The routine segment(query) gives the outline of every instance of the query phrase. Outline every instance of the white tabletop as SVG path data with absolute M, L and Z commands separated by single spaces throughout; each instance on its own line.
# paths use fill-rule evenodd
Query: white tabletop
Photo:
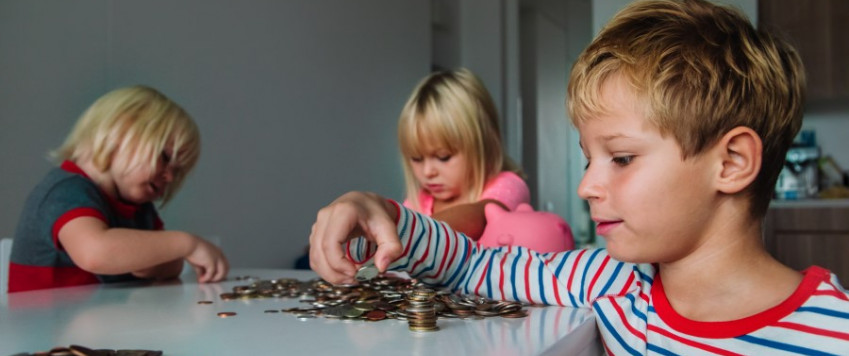
M 161 350 L 166 355 L 378 355 L 397 354 L 420 355 L 528 355 L 547 354 L 596 355 L 601 353 L 594 318 L 589 310 L 559 307 L 527 307 L 528 317 L 519 319 L 493 317 L 480 320 L 438 319 L 439 332 L 411 332 L 404 321 L 392 320 L 373 322 L 320 318 L 301 320 L 288 313 L 265 313 L 265 310 L 308 306 L 295 299 L 279 298 L 221 301 L 218 295 L 250 282 L 235 280 L 235 276 L 249 276 L 261 279 L 290 278 L 309 280 L 317 276 L 311 271 L 256 269 L 235 269 L 228 281 L 212 284 L 198 284 L 188 281 L 151 285 L 96 285 L 16 293 L 0 296 L 0 356 L 26 352 L 46 351 L 55 346 L 79 345 L 101 349 L 136 349 Z M 217 312 L 237 312 L 236 317 L 220 318 Z M 197 304 L 202 300 L 210 300 L 212 304 Z

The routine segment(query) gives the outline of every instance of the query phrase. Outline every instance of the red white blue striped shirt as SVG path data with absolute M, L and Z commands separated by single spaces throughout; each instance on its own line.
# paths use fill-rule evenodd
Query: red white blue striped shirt
M 483 248 L 441 222 L 395 204 L 398 209 L 397 229 L 404 253 L 389 266 L 391 270 L 406 271 L 413 277 L 430 284 L 441 285 L 466 294 L 474 294 L 496 299 L 516 300 L 530 303 L 592 308 L 607 352 L 611 355 L 777 355 L 805 354 L 812 355 L 849 355 L 849 294 L 842 288 L 834 275 L 821 267 L 812 267 L 804 271 L 804 279 L 793 295 L 779 305 L 755 315 L 739 320 L 723 322 L 700 322 L 687 319 L 677 314 L 667 302 L 655 265 L 624 263 L 613 259 L 602 249 L 574 250 L 557 253 L 539 253 L 520 247 Z M 373 256 L 375 246 L 363 239 L 354 239 L 347 244 L 348 257 L 360 264 Z

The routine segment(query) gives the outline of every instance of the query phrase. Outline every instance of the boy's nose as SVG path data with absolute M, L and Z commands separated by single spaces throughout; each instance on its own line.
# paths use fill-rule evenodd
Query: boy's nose
M 598 199 L 602 197 L 603 188 L 599 183 L 598 179 L 592 175 L 590 170 L 587 170 L 581 180 L 577 189 L 577 193 L 580 198 L 586 200 Z

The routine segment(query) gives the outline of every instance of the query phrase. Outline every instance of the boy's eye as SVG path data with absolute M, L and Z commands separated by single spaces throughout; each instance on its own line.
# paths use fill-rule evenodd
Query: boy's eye
M 632 162 L 635 156 L 631 155 L 627 155 L 629 156 L 623 156 L 613 157 L 612 160 L 614 163 L 620 166 L 626 166 Z
M 171 155 L 170 155 L 166 152 L 162 151 L 160 159 L 161 159 L 163 163 L 167 164 L 171 162 Z
M 417 163 L 422 161 L 424 159 L 421 157 L 410 157 L 410 160 L 414 162 L 418 162 Z
M 449 161 L 452 157 L 452 155 L 447 155 L 443 156 L 438 156 L 437 159 L 443 162 L 445 162 Z

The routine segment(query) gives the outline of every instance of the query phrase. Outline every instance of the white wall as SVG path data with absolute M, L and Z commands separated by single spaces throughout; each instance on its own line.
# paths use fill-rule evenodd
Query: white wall
M 565 106 L 566 90 L 571 65 L 591 39 L 591 29 L 588 15 L 592 8 L 587 1 L 560 1 L 540 0 L 525 3 L 521 13 L 522 31 L 522 95 L 525 105 L 523 118 L 524 124 L 524 160 L 533 194 L 532 198 L 538 209 L 553 212 L 563 217 L 568 221 L 579 244 L 589 241 L 593 237 L 585 202 L 577 196 L 576 192 L 583 170 L 573 170 L 572 166 L 581 168 L 583 157 L 578 145 L 577 134 L 568 119 Z
M 454 69 L 460 67 L 466 67 L 479 76 L 491 95 L 501 118 L 503 143 L 507 154 L 520 163 L 522 154 L 521 103 L 519 88 L 521 76 L 519 69 L 519 0 L 431 0 L 434 21 L 433 28 L 433 66 L 442 69 Z
M 0 236 L 12 236 L 26 194 L 52 165 L 44 155 L 60 144 L 80 113 L 100 95 L 115 87 L 139 83 L 154 86 L 183 105 L 200 126 L 203 142 L 202 159 L 178 196 L 161 212 L 167 227 L 220 237 L 232 264 L 241 267 L 289 267 L 305 246 L 317 210 L 343 192 L 352 189 L 371 190 L 398 199 L 402 197 L 402 180 L 395 135 L 397 116 L 412 88 L 430 69 L 430 13 L 428 0 L 383 1 L 365 0 L 230 1 L 226 0 L 81 1 L 5 0 L 0 3 L 0 164 L 3 168 L 0 189 Z

